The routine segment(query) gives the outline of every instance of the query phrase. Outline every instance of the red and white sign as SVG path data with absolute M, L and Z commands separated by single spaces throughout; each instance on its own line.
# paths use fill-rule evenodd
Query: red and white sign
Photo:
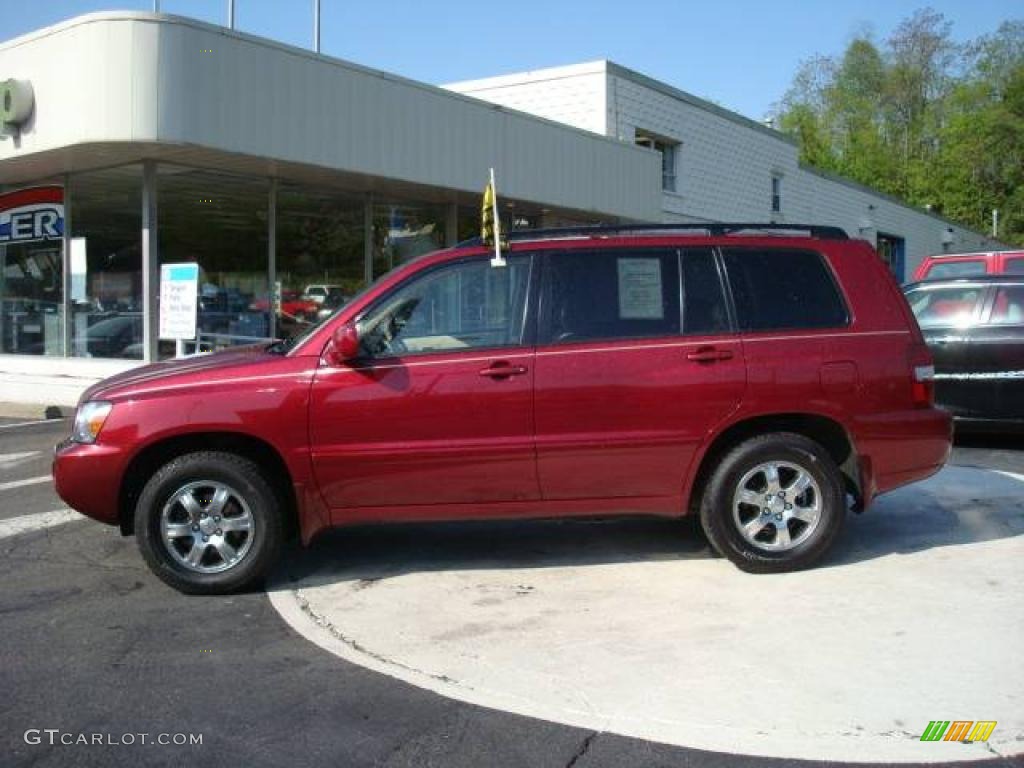
M 62 238 L 64 229 L 64 187 L 54 185 L 23 189 L 0 194 L 0 244 L 8 244 L 47 240 L 58 240 Z

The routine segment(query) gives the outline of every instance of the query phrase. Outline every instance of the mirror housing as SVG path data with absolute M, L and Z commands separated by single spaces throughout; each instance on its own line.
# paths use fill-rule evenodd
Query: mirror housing
M 328 364 L 337 365 L 349 362 L 358 358 L 361 352 L 359 334 L 356 324 L 350 322 L 343 324 L 336 328 L 332 334 L 331 340 L 325 352 Z

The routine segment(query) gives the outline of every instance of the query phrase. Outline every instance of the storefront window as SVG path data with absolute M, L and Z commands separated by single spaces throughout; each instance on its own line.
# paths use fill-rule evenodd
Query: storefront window
M 71 229 L 70 267 L 71 351 L 72 356 L 135 359 L 143 359 L 143 311 L 141 237 L 141 201 L 142 179 L 141 167 L 136 165 L 72 175 L 70 179 Z
M 58 182 L 48 182 L 37 185 L 0 189 L 0 351 L 7 353 L 42 355 L 63 355 L 62 273 L 62 241 L 64 221 L 64 189 Z
M 269 338 L 268 263 L 268 181 L 261 179 L 252 179 L 162 164 L 157 168 L 158 230 L 158 251 L 161 264 L 196 262 L 199 266 L 197 340 L 186 343 L 185 352 L 214 350 L 234 345 L 255 343 Z M 174 355 L 174 344 L 162 339 L 159 346 L 160 357 Z
M 373 214 L 373 274 L 374 278 L 417 256 L 443 247 L 446 241 L 445 231 L 446 209 L 444 205 L 436 205 L 392 202 L 375 204 Z
M 281 184 L 277 191 L 276 238 L 276 284 L 274 292 L 275 333 L 279 338 L 291 336 L 332 313 L 364 286 L 364 203 L 363 198 L 334 191 Z

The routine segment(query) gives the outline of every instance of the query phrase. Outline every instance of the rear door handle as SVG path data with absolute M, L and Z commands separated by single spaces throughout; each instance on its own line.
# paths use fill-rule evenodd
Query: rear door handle
M 512 365 L 506 362 L 500 361 L 493 363 L 487 367 L 480 370 L 479 375 L 497 379 L 501 379 L 517 375 L 525 375 L 528 371 L 527 367 L 520 365 Z
M 731 359 L 735 356 L 731 350 L 720 350 L 713 347 L 701 347 L 694 351 L 687 353 L 686 358 L 691 361 L 701 363 L 709 363 Z

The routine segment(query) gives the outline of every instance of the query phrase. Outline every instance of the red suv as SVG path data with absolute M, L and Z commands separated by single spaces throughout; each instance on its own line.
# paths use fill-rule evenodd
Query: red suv
M 387 274 L 320 325 L 290 341 L 141 367 L 95 385 L 82 396 L 71 438 L 57 447 L 53 471 L 59 496 L 80 512 L 134 534 L 147 562 L 160 578 L 184 592 L 219 593 L 254 585 L 267 573 L 288 534 L 296 529 L 305 544 L 326 527 L 373 522 L 609 515 L 699 515 L 712 546 L 746 571 L 777 572 L 805 567 L 822 556 L 841 532 L 848 503 L 863 510 L 877 494 L 934 474 L 950 452 L 951 418 L 933 406 L 932 359 L 897 284 L 869 245 L 832 228 L 754 225 L 597 228 L 513 234 L 504 266 L 491 266 L 491 251 L 476 242 L 425 255 Z

